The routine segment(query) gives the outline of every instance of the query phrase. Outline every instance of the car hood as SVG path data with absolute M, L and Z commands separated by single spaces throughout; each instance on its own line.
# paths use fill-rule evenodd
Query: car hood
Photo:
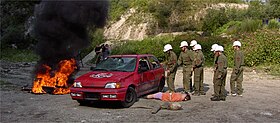
M 134 72 L 101 72 L 93 71 L 95 72 L 90 72 L 83 75 L 79 77 L 74 81 L 77 82 L 81 82 L 82 86 L 85 87 L 105 87 L 106 83 L 111 82 L 120 82 L 121 80 L 126 78 L 134 74 L 132 73 Z

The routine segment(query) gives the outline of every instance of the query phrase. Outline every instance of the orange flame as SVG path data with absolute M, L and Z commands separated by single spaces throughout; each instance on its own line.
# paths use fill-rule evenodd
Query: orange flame
M 54 88 L 53 94 L 66 94 L 70 93 L 70 90 L 67 84 L 67 82 L 69 75 L 71 75 L 77 67 L 76 68 L 76 63 L 74 59 L 69 59 L 71 60 L 63 60 L 59 62 L 59 69 L 56 71 L 55 72 L 53 78 L 50 73 L 52 68 L 46 65 L 41 66 L 43 67 L 47 70 L 46 71 L 45 73 L 38 73 L 36 79 L 35 81 L 34 79 L 32 90 L 33 93 L 46 93 L 42 88 L 43 86 L 50 87 Z

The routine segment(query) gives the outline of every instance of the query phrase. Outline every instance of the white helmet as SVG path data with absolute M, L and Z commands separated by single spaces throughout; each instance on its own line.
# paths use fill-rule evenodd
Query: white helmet
M 186 41 L 182 41 L 180 47 L 188 46 L 188 43 Z
M 196 40 L 192 40 L 190 44 L 191 47 L 195 46 L 197 43 L 197 41 Z
M 215 51 L 215 48 L 219 45 L 217 44 L 213 44 L 211 47 L 211 51 Z
M 221 46 L 217 46 L 215 49 L 215 51 L 224 51 L 224 48 Z
M 202 48 L 200 44 L 196 44 L 194 47 L 194 50 L 201 50 Z
M 172 46 L 169 44 L 167 44 L 164 46 L 164 50 L 162 51 L 166 52 L 171 49 L 172 49 Z
M 241 47 L 241 45 L 240 41 L 234 41 L 233 44 L 233 46 L 237 46 Z

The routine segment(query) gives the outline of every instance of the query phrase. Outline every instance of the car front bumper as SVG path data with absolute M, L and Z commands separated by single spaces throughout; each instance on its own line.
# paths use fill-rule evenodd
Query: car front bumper
M 93 88 L 76 88 L 72 87 L 71 89 L 70 87 L 70 96 L 71 96 L 73 100 L 81 100 L 100 101 L 124 101 L 126 93 L 126 88 L 115 89 Z

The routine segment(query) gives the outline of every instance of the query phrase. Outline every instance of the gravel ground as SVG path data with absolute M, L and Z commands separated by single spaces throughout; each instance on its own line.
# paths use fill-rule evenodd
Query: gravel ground
M 32 86 L 33 77 L 32 73 L 35 63 L 12 63 L 4 61 L 0 61 L 1 63 L 0 73 L 1 77 L 0 86 L 1 84 L 1 123 L 20 122 L 172 122 L 254 122 L 280 122 L 280 109 L 279 105 L 280 99 L 279 92 L 280 94 L 280 78 L 271 76 L 265 74 L 247 70 L 244 74 L 244 80 L 243 84 L 245 92 L 244 91 L 243 97 L 234 97 L 228 96 L 226 101 L 216 102 L 209 101 L 212 93 L 213 93 L 213 84 L 212 82 L 213 74 L 210 68 L 205 68 L 204 77 L 205 89 L 207 94 L 204 96 L 192 96 L 192 100 L 185 102 L 179 102 L 183 106 L 183 110 L 174 111 L 166 110 L 162 110 L 155 114 L 151 114 L 151 109 L 162 103 L 161 101 L 144 99 L 140 98 L 131 108 L 121 108 L 115 107 L 113 103 L 104 102 L 87 106 L 81 106 L 76 101 L 72 100 L 69 94 L 63 95 L 57 95 L 43 94 L 39 95 L 29 93 L 21 90 L 23 86 L 30 87 Z M 178 70 L 175 82 L 175 85 L 178 90 L 182 89 L 182 70 Z M 76 77 L 89 71 L 89 67 L 84 67 L 77 73 Z M 231 71 L 228 71 L 226 89 L 229 90 L 229 79 Z

